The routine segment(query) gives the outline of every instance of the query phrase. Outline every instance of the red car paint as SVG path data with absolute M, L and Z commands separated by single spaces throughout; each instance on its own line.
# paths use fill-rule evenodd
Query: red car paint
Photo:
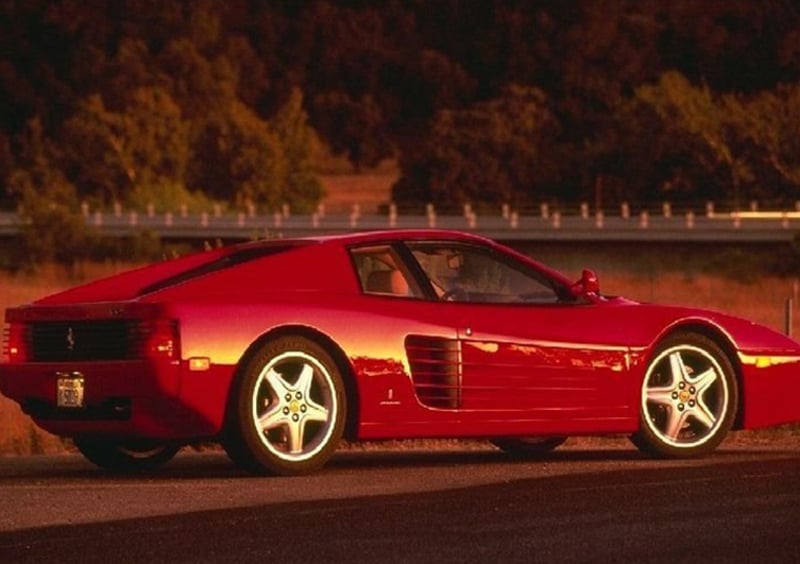
M 686 327 L 714 338 L 730 356 L 741 387 L 736 427 L 751 428 L 800 420 L 800 344 L 770 329 L 733 317 L 698 309 L 639 304 L 620 298 L 607 298 L 592 292 L 565 303 L 478 303 L 364 293 L 350 250 L 395 242 L 452 242 L 482 248 L 533 271 L 568 292 L 572 281 L 532 260 L 491 241 L 467 234 L 427 230 L 382 232 L 290 241 L 257 242 L 198 254 L 138 269 L 56 294 L 6 312 L 7 335 L 0 372 L 0 391 L 22 405 L 44 429 L 64 436 L 142 437 L 181 441 L 214 438 L 221 432 L 235 374 L 258 344 L 277 334 L 300 333 L 320 342 L 342 365 L 349 382 L 350 438 L 465 437 L 630 433 L 638 430 L 642 379 L 655 346 L 674 330 Z M 141 340 L 113 358 L 69 357 L 82 343 L 68 344 L 76 330 L 100 321 L 140 328 Z M 85 410 L 56 409 L 57 375 L 81 374 L 85 382 Z M 49 322 L 61 351 L 53 359 L 32 357 L 32 330 Z

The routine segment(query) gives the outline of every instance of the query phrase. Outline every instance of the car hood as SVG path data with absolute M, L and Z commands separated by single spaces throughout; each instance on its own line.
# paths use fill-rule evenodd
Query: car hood
M 633 346 L 650 346 L 672 331 L 684 329 L 712 330 L 725 336 L 737 350 L 745 354 L 800 354 L 800 343 L 785 335 L 764 325 L 735 316 L 705 309 L 681 306 L 640 303 L 621 298 L 612 298 L 598 305 L 598 309 L 605 312 L 617 321 L 615 325 L 625 332 L 629 344 Z M 611 334 L 616 331 L 612 327 Z

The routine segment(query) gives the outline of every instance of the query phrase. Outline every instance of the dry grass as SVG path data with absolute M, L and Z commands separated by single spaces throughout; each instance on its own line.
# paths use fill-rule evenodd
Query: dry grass
M 751 319 L 780 331 L 784 325 L 784 301 L 796 291 L 792 279 L 767 277 L 748 283 L 738 282 L 715 276 L 668 272 L 654 276 L 620 268 L 618 264 L 604 268 L 603 264 L 596 264 L 605 293 L 624 295 L 637 300 L 707 307 Z M 36 275 L 0 273 L 0 308 L 22 304 L 81 282 L 116 273 L 132 266 L 117 264 L 90 264 L 81 268 L 79 276 L 69 275 L 55 268 L 46 269 Z M 0 396 L 0 454 L 43 453 L 61 452 L 66 448 L 63 441 L 38 429 L 19 409 L 16 404 Z M 794 335 L 800 335 L 800 315 L 795 314 Z M 774 435 L 767 431 L 765 435 L 750 435 L 756 437 L 766 436 L 768 440 Z
M 354 205 L 358 203 L 360 214 L 373 214 L 378 212 L 379 206 L 388 204 L 391 199 L 391 188 L 396 179 L 395 175 L 381 172 L 370 172 L 359 174 L 330 176 L 322 179 L 327 196 L 324 201 L 326 213 L 351 213 Z

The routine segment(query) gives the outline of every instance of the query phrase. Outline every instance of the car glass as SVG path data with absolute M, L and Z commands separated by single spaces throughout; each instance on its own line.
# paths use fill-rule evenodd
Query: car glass
M 369 294 L 379 294 L 403 297 L 422 297 L 422 293 L 417 283 L 408 271 L 405 264 L 398 255 L 395 249 L 387 244 L 351 249 L 351 254 L 362 291 Z
M 410 244 L 409 248 L 428 278 L 439 300 L 481 303 L 557 303 L 558 296 L 547 279 L 522 264 L 515 264 L 511 259 L 486 249 L 465 245 L 441 244 Z

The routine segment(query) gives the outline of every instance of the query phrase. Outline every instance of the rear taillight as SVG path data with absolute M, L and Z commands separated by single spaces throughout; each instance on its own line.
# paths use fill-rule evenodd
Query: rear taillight
M 30 333 L 29 328 L 26 324 L 20 323 L 9 323 L 4 326 L 3 335 L 2 358 L 2 362 L 14 363 L 25 362 L 28 358 L 30 338 Z
M 180 358 L 179 336 L 178 323 L 174 320 L 167 320 L 160 319 L 143 322 L 142 327 L 146 336 L 143 343 L 144 349 L 142 352 L 144 357 L 154 359 L 159 359 L 176 360 Z

